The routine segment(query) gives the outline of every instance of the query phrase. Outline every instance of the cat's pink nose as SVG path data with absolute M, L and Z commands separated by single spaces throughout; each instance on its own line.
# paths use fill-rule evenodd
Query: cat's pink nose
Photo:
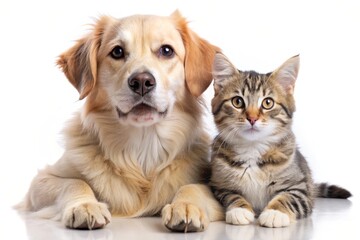
M 258 119 L 257 117 L 248 117 L 247 119 L 252 126 L 255 124 Z

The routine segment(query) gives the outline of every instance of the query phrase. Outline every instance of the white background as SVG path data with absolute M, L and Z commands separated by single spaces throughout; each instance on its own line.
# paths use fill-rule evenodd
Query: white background
M 222 48 L 224 53 L 242 70 L 256 70 L 260 72 L 268 72 L 273 70 L 290 57 L 297 54 L 301 55 L 301 68 L 295 91 L 297 106 L 294 125 L 299 147 L 310 163 L 316 181 L 326 181 L 347 187 L 356 195 L 360 194 L 359 150 L 360 118 L 359 108 L 360 98 L 360 36 L 360 1 L 333 0 L 321 1 L 235 1 L 231 0 L 211 1 L 182 0 L 178 1 L 139 1 L 135 0 L 123 1 L 118 0 L 86 1 L 65 0 L 59 1 L 30 1 L 0 0 L 0 157 L 0 202 L 2 206 L 10 206 L 21 200 L 37 170 L 56 161 L 62 153 L 60 132 L 64 123 L 82 103 L 78 101 L 78 94 L 55 64 L 57 56 L 68 48 L 89 29 L 94 17 L 104 14 L 122 17 L 134 14 L 147 14 L 168 15 L 178 8 L 190 22 L 190 26 L 201 36 Z M 212 96 L 211 90 L 205 95 L 209 101 Z

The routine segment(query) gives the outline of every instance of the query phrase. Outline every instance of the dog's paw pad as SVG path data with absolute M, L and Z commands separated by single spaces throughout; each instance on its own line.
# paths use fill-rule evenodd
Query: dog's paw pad
M 65 209 L 62 217 L 62 221 L 66 227 L 70 228 L 81 229 L 96 229 L 104 227 L 105 225 L 109 223 L 111 219 L 111 215 L 106 205 L 107 204 L 96 202 L 82 202 L 80 203 L 69 204 Z
M 261 226 L 273 228 L 281 227 L 285 227 L 290 225 L 290 217 L 286 214 L 280 211 L 271 209 L 266 209 L 268 210 L 263 211 L 259 217 L 259 222 Z
M 245 225 L 249 224 L 254 221 L 254 213 L 249 210 L 245 208 L 235 208 L 226 212 L 226 222 L 230 224 L 237 225 Z
M 162 211 L 162 219 L 165 226 L 172 231 L 185 232 L 193 232 L 202 231 L 206 229 L 209 223 L 209 219 L 203 210 L 194 205 L 186 203 L 177 203 L 173 204 L 169 204 L 164 207 Z

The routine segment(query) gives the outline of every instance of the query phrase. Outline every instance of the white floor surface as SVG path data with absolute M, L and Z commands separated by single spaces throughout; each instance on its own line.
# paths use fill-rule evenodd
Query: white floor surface
M 359 223 L 358 216 L 360 212 L 360 208 L 359 201 L 354 197 L 349 200 L 327 199 L 317 199 L 313 215 L 306 219 L 300 220 L 296 223 L 284 228 L 266 228 L 257 226 L 256 223 L 246 226 L 235 226 L 226 224 L 223 222 L 215 222 L 211 223 L 206 231 L 198 233 L 174 233 L 169 231 L 163 226 L 159 217 L 143 218 L 131 219 L 113 218 L 111 223 L 104 228 L 99 230 L 73 230 L 63 227 L 61 223 L 48 220 L 37 219 L 27 216 L 22 216 L 10 208 L 1 209 L 0 240 L 15 239 L 19 240 L 23 239 L 46 240 L 69 239 L 73 240 L 94 239 L 108 240 L 123 239 L 137 240 L 154 239 L 158 240 L 167 239 L 175 240 L 177 239 L 188 240 L 197 239 L 211 240 L 215 239 L 224 240 L 230 239 L 247 240 L 255 239 L 259 240 L 304 239 L 319 239 L 323 240 L 328 239 L 360 239 Z

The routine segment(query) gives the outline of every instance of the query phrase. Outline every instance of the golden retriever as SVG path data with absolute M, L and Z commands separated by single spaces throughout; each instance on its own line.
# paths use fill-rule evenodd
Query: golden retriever
M 65 150 L 63 155 L 56 163 L 41 170 L 32 182 L 28 193 L 21 207 L 25 210 L 34 212 L 38 216 L 60 220 L 69 228 L 92 229 L 101 228 L 111 221 L 111 215 L 128 217 L 149 216 L 160 214 L 166 227 L 175 231 L 203 231 L 211 221 L 224 219 L 222 207 L 217 203 L 208 187 L 202 184 L 209 176 L 209 148 L 211 141 L 202 121 L 204 107 L 200 96 L 212 81 L 211 69 L 215 53 L 221 50 L 200 37 L 189 28 L 186 21 L 177 10 L 172 15 L 164 17 L 160 16 L 138 15 L 117 19 L 107 16 L 100 17 L 96 22 L 92 31 L 59 57 L 58 64 L 70 82 L 78 91 L 81 99 L 87 98 L 84 105 L 68 124 L 64 130 L 65 140 Z

